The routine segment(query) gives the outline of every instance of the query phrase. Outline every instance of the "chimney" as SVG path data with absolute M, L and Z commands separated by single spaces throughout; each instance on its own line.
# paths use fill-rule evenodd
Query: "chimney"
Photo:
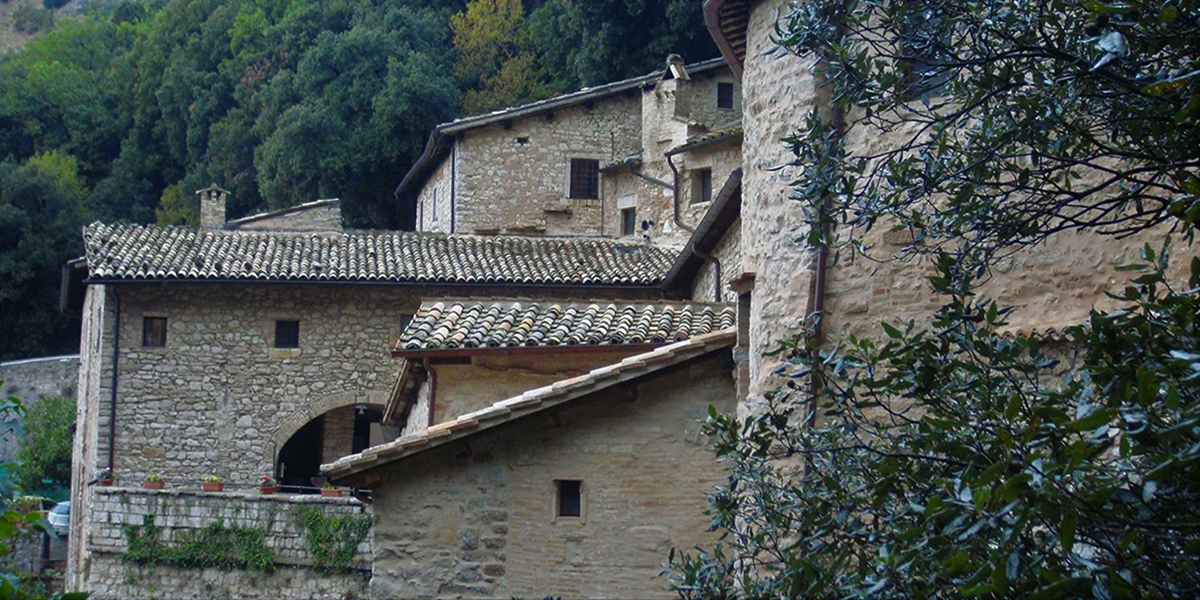
M 689 80 L 689 75 L 682 57 L 678 54 L 670 54 L 667 58 L 667 72 L 664 79 L 672 79 Z
M 200 229 L 223 229 L 226 222 L 226 200 L 230 192 L 213 183 L 209 187 L 196 191 L 200 198 Z

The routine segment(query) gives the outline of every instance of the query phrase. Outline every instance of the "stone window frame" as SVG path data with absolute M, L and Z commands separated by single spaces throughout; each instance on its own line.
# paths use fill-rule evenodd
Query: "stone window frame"
M 269 314 L 265 320 L 263 326 L 269 358 L 273 359 L 294 358 L 298 357 L 302 355 L 303 346 L 296 348 L 276 348 L 276 323 L 280 321 L 296 321 L 303 324 L 306 320 L 301 315 L 290 313 Z
M 568 153 L 565 157 L 565 165 L 563 171 L 563 181 L 562 198 L 564 203 L 573 202 L 589 203 L 594 202 L 602 202 L 604 197 L 604 177 L 600 169 L 603 165 L 606 158 L 603 154 L 589 153 Z M 597 192 L 597 198 L 576 198 L 571 196 L 571 186 L 572 164 L 573 160 L 592 160 L 597 162 L 597 178 L 596 182 Z
M 552 523 L 568 525 L 583 525 L 587 523 L 588 509 L 588 487 L 584 478 L 580 477 L 556 477 L 551 482 L 548 506 Z M 559 514 L 560 484 L 565 481 L 579 481 L 580 493 L 580 516 L 565 516 Z
M 690 169 L 689 174 L 689 179 L 691 191 L 690 205 L 708 205 L 713 200 L 715 192 L 714 185 L 713 165 L 704 165 Z M 707 190 L 705 190 L 703 175 L 707 172 Z
M 139 351 L 159 353 L 166 353 L 172 337 L 170 333 L 171 324 L 172 320 L 166 312 L 158 311 L 142 311 L 141 316 L 142 329 L 141 336 L 143 343 L 138 347 Z M 145 331 L 144 330 L 147 318 L 166 319 L 166 327 L 164 344 L 160 346 L 145 345 L 144 342 Z

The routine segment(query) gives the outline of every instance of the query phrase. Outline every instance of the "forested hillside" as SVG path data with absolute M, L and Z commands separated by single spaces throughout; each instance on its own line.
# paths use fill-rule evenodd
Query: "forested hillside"
M 81 253 L 80 228 L 91 220 L 194 224 L 197 190 L 214 181 L 231 190 L 230 217 L 328 197 L 340 197 L 349 226 L 384 228 L 405 227 L 403 212 L 390 192 L 421 151 L 432 125 L 456 117 L 658 69 L 668 51 L 696 61 L 718 55 L 705 30 L 698 0 L 434 0 L 177 0 L 116 4 L 78 19 L 61 19 L 52 29 L 0 61 L 0 359 L 77 351 L 77 316 L 57 313 L 60 265 Z

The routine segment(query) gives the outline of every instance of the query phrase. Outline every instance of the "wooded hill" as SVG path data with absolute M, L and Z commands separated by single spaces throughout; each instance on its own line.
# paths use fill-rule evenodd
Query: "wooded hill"
M 718 55 L 703 25 L 700 2 L 692 0 L 420 0 L 384 2 L 367 0 L 175 0 L 119 3 L 76 19 L 62 19 L 49 31 L 0 59 L 0 334 L 0 359 L 77 351 L 77 316 L 57 313 L 60 264 L 81 254 L 80 227 L 90 220 L 191 224 L 197 215 L 194 191 L 214 181 L 231 190 L 230 218 L 329 197 L 340 197 L 349 227 L 405 228 L 404 210 L 392 199 L 392 189 L 420 153 L 432 125 L 458 117 L 644 73 L 659 67 L 669 51 L 693 61 Z

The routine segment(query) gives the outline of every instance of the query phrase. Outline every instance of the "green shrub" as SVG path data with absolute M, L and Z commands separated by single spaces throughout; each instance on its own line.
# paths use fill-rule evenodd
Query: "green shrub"
M 53 24 L 53 14 L 48 10 L 29 4 L 23 4 L 13 12 L 13 27 L 16 31 L 24 33 L 35 33 L 47 30 L 51 28 Z
M 16 457 L 20 466 L 17 473 L 18 483 L 26 490 L 30 492 L 69 487 L 72 450 L 70 428 L 75 419 L 75 403 L 73 399 L 60 397 L 45 397 L 28 408 L 25 423 L 26 434 L 19 445 Z

